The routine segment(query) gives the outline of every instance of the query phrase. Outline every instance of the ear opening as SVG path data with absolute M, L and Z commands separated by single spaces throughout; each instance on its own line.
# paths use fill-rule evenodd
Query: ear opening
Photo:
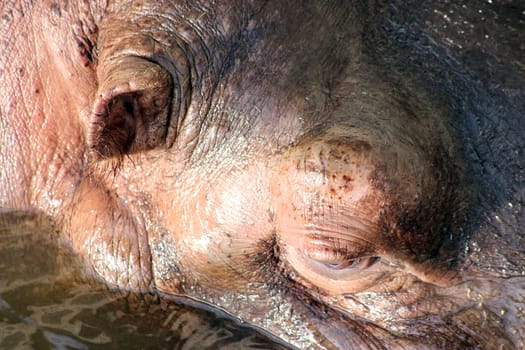
M 87 141 L 95 159 L 101 159 L 149 150 L 165 144 L 172 108 L 173 82 L 169 73 L 159 65 L 146 59 L 133 56 L 119 58 L 112 63 L 109 69 L 102 69 L 97 73 L 101 79 L 88 125 Z

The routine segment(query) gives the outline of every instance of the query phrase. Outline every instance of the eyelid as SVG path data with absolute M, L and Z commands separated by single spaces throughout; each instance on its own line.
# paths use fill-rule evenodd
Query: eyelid
M 312 238 L 305 237 L 302 241 L 299 248 L 300 248 L 306 257 L 321 262 L 338 262 L 347 261 L 374 256 L 374 250 L 368 243 L 366 246 L 361 243 L 335 238 L 318 238 L 320 237 Z
M 291 246 L 287 246 L 286 252 L 288 261 L 298 274 L 298 281 L 303 280 L 313 284 L 331 294 L 353 293 L 365 290 L 376 284 L 389 271 L 382 268 L 381 264 L 373 264 L 368 268 L 331 269 L 324 264 L 314 260 L 305 255 L 303 251 Z M 374 261 L 380 261 L 379 259 Z
M 346 260 L 349 260 L 346 254 L 343 253 L 339 250 L 323 249 L 313 248 L 311 249 L 303 249 L 303 253 L 306 257 L 322 263 L 333 263 L 342 262 Z

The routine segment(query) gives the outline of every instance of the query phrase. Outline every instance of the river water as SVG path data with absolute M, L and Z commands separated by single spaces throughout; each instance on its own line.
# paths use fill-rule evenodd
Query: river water
M 56 235 L 50 227 L 36 215 L 25 213 L 11 213 L 0 215 L 0 349 L 162 349 L 284 349 L 251 329 L 201 310 L 159 299 L 151 295 L 134 295 L 111 291 L 104 286 L 82 275 L 81 264 L 68 250 L 57 242 Z

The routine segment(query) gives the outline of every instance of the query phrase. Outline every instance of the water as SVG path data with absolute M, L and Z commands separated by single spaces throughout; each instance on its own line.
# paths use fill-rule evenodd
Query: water
M 81 264 L 68 250 L 57 242 L 55 234 L 47 223 L 35 215 L 24 213 L 13 213 L 0 215 L 0 349 L 197 349 L 285 349 L 265 338 L 253 330 L 201 310 L 159 299 L 152 295 L 135 295 L 109 291 L 105 286 L 81 275 Z

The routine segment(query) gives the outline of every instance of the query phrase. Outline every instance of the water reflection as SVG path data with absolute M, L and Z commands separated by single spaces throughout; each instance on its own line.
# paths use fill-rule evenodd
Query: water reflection
M 284 349 L 251 330 L 209 313 L 159 299 L 152 295 L 129 295 L 108 291 L 106 287 L 81 275 L 81 263 L 63 247 L 57 244 L 55 234 L 49 225 L 37 215 L 25 213 L 0 213 L 0 349 L 197 349 Z

